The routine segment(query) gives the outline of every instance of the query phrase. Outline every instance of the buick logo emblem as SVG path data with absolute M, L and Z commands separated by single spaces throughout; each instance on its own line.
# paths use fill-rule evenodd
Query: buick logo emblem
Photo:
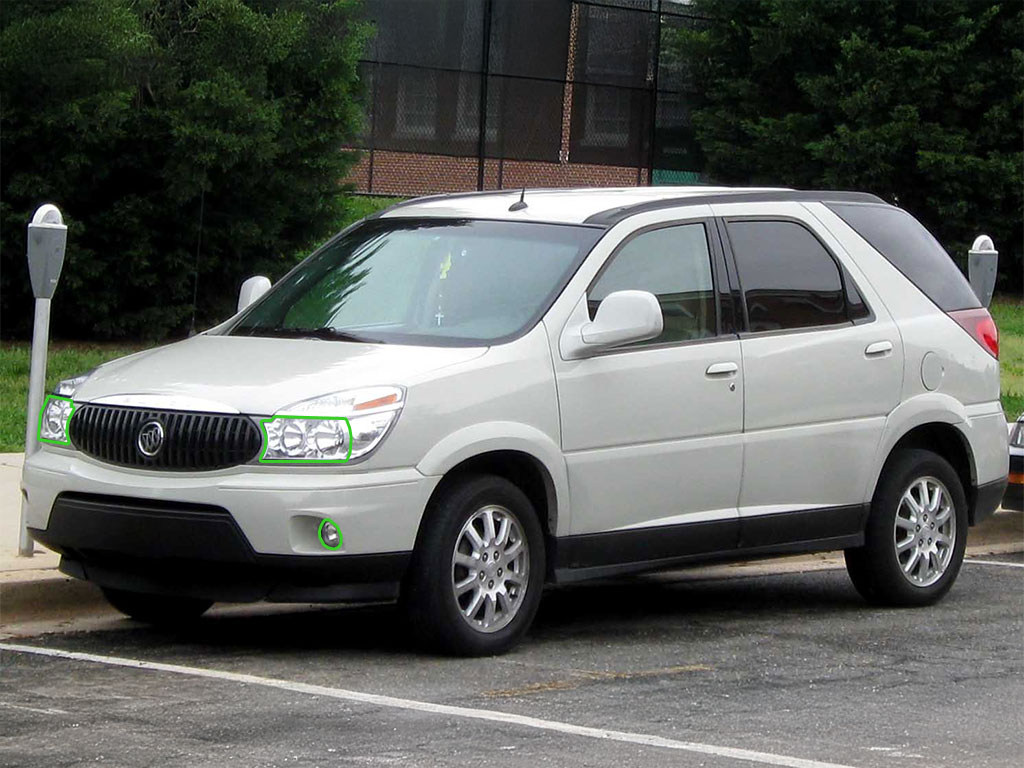
M 164 427 L 159 421 L 154 420 L 144 423 L 138 433 L 136 440 L 136 445 L 139 451 L 143 456 L 151 458 L 157 455 L 163 447 L 165 435 Z

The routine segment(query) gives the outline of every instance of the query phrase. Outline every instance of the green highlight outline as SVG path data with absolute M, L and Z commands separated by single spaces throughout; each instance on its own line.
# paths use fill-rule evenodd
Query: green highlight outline
M 52 394 L 46 396 L 39 417 L 37 428 L 37 437 L 40 442 L 67 447 L 71 447 L 71 442 L 68 428 L 75 409 L 75 405 L 72 398 Z M 71 404 L 71 410 L 64 425 L 64 429 L 66 437 L 66 441 L 61 441 L 50 438 L 43 438 L 42 433 L 43 419 L 47 408 L 51 400 L 64 400 Z
M 262 464 L 304 464 L 308 465 L 339 464 L 347 463 L 351 459 L 353 440 L 351 423 L 348 418 L 341 416 L 322 416 L 290 415 L 278 414 L 271 417 L 260 419 L 260 425 L 263 441 L 261 453 L 258 462 Z M 271 459 L 265 458 L 269 447 L 269 440 L 266 424 L 279 419 L 284 420 L 319 420 L 344 421 L 348 430 L 348 455 L 343 459 Z
M 323 518 L 320 523 L 318 529 L 318 536 L 321 543 L 327 550 L 339 550 L 343 545 L 343 535 L 337 523 L 330 518 Z M 339 541 L 337 545 L 333 547 L 329 545 L 324 541 L 323 534 L 323 528 L 328 523 L 332 524 L 338 533 Z

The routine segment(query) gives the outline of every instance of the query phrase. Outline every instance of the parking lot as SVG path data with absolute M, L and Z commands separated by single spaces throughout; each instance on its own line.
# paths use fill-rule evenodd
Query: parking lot
M 552 590 L 526 643 L 505 657 L 465 660 L 418 654 L 395 609 L 385 606 L 324 608 L 255 606 L 219 608 L 186 632 L 157 631 L 105 613 L 82 625 L 40 625 L 38 632 L 6 627 L 0 650 L 0 764 L 13 766 L 114 765 L 418 765 L 587 766 L 591 765 L 980 766 L 1016 765 L 1024 747 L 1024 691 L 1022 654 L 1024 557 L 1019 553 L 969 558 L 952 593 L 936 607 L 886 611 L 865 606 L 835 560 L 798 568 L 767 565 L 693 570 Z

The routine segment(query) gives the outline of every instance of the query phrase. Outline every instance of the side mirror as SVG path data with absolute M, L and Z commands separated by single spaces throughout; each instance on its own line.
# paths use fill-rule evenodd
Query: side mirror
M 561 346 L 563 355 L 569 359 L 586 357 L 604 350 L 657 337 L 663 331 L 663 318 L 660 306 L 655 296 L 649 292 L 636 290 L 625 290 L 611 293 L 600 303 L 594 321 L 587 322 L 585 297 L 574 316 L 577 322 L 569 321 Z
M 271 282 L 266 276 L 253 276 L 244 281 L 240 289 L 236 312 L 240 312 L 249 306 L 257 300 L 271 288 Z
M 978 235 L 968 253 L 968 275 L 971 286 L 982 305 L 987 308 L 991 302 L 996 281 L 998 261 L 998 252 L 994 247 L 992 239 L 986 235 Z

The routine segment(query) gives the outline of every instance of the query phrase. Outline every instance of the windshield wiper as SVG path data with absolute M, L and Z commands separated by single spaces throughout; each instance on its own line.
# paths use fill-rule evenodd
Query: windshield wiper
M 327 326 L 316 328 L 310 328 L 275 326 L 267 327 L 254 326 L 248 329 L 249 335 L 261 335 L 288 338 L 312 338 L 335 341 L 344 341 L 360 343 L 383 343 L 382 341 Z

